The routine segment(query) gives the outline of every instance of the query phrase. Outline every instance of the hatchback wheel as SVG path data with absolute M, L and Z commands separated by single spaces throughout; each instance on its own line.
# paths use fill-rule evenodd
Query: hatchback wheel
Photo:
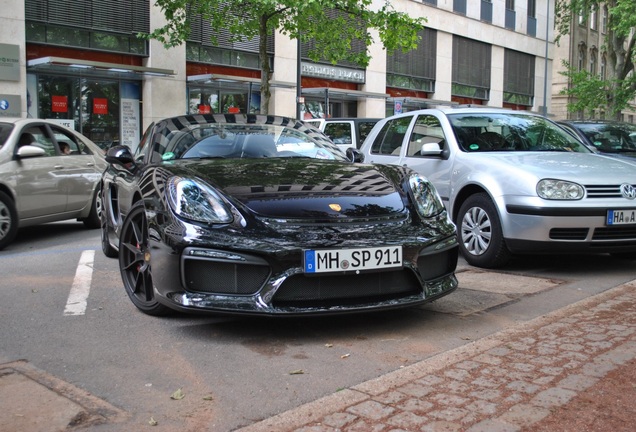
M 499 216 L 491 199 L 484 193 L 472 195 L 461 205 L 458 216 L 458 233 L 460 248 L 465 259 L 471 265 L 486 268 L 495 268 L 504 265 L 509 259 L 511 255 L 504 242 Z
M 143 203 L 138 203 L 133 206 L 123 223 L 119 246 L 119 264 L 124 286 L 129 297 L 137 308 L 148 315 L 161 316 L 169 314 L 170 309 L 160 303 L 155 299 L 151 271 L 151 255 L 149 244 L 148 226 Z
M 12 199 L 4 192 L 0 192 L 0 249 L 2 249 L 12 242 L 18 230 L 18 219 L 16 207 Z

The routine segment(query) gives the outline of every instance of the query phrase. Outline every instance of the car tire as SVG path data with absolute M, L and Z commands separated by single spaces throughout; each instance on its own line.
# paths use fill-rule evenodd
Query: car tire
M 18 230 L 18 217 L 16 208 L 14 203 L 10 196 L 3 192 L 0 192 L 0 250 L 3 249 L 14 240 Z
M 508 262 L 511 255 L 504 241 L 499 215 L 490 197 L 482 192 L 471 196 L 461 205 L 456 222 L 457 226 L 460 249 L 466 261 L 471 265 L 484 268 L 497 268 Z
M 171 310 L 157 301 L 155 297 L 152 276 L 151 255 L 149 243 L 148 225 L 144 207 L 142 202 L 138 202 L 131 209 L 124 221 L 122 226 L 119 244 L 119 267 L 126 292 L 134 305 L 143 313 L 154 316 L 164 316 L 169 314 Z
M 99 188 L 95 192 L 93 198 L 90 212 L 87 218 L 83 219 L 82 221 L 85 227 L 89 229 L 95 229 L 101 227 L 101 223 L 102 201 L 101 196 Z

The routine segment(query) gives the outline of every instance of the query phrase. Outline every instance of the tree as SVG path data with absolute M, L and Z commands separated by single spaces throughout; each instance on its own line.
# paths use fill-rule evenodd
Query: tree
M 560 93 L 571 97 L 575 101 L 568 105 L 568 111 L 585 111 L 592 114 L 600 108 L 616 119 L 620 118 L 620 112 L 636 98 L 636 80 L 634 67 L 636 19 L 636 0 L 611 0 L 607 1 L 591 0 L 556 0 L 557 43 L 560 36 L 570 33 L 572 24 L 577 22 L 573 19 L 582 16 L 586 21 L 593 10 L 600 12 L 605 8 L 607 12 L 607 28 L 601 52 L 604 52 L 607 60 L 606 70 L 607 76 L 603 77 L 593 74 L 586 70 L 579 70 L 565 61 L 567 71 L 561 73 L 568 77 L 570 85 Z
M 382 45 L 390 52 L 400 49 L 405 52 L 417 47 L 419 40 L 418 32 L 423 28 L 424 18 L 411 18 L 405 13 L 395 11 L 388 0 L 380 8 L 372 8 L 374 0 L 157 0 L 156 5 L 160 7 L 167 21 L 166 25 L 156 29 L 145 37 L 157 39 L 167 47 L 175 47 L 186 41 L 190 33 L 190 20 L 198 16 L 210 22 L 212 28 L 224 29 L 229 32 L 233 41 L 248 40 L 258 37 L 261 74 L 261 113 L 267 114 L 271 94 L 269 83 L 272 73 L 267 51 L 267 38 L 273 30 L 277 30 L 293 39 L 314 42 L 313 48 L 308 54 L 313 61 L 328 61 L 334 64 L 341 60 L 347 60 L 364 67 L 368 65 L 370 59 L 368 48 L 374 40 L 368 29 L 377 29 Z M 351 43 L 355 40 L 361 41 L 367 49 L 362 53 L 351 52 Z

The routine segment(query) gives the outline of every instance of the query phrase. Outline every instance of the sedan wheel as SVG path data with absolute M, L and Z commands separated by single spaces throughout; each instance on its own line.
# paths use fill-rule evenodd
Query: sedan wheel
M 479 267 L 492 268 L 501 266 L 509 260 L 510 254 L 505 244 L 498 214 L 494 205 L 486 194 L 477 194 L 468 198 L 461 206 L 458 217 L 458 235 L 461 249 L 464 257 L 469 264 Z
M 0 249 L 2 249 L 8 245 L 14 238 L 17 233 L 18 227 L 18 218 L 16 209 L 12 199 L 4 192 L 0 192 Z
M 123 223 L 120 239 L 119 250 L 119 265 L 125 289 L 133 304 L 140 310 L 148 315 L 161 316 L 169 313 L 170 309 L 160 303 L 155 299 L 151 271 L 151 255 L 149 244 L 148 227 L 143 203 L 135 204 Z

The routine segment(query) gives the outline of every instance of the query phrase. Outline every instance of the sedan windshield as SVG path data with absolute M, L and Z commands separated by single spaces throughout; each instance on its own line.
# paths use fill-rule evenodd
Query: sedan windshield
M 345 155 L 327 140 L 320 140 L 294 129 L 277 125 L 213 124 L 194 124 L 187 128 L 171 132 L 164 138 L 168 140 L 163 146 L 162 160 L 217 158 L 221 159 L 254 158 L 309 158 L 335 160 L 346 160 Z
M 448 115 L 457 139 L 463 151 L 470 152 L 505 151 L 549 151 L 580 152 L 587 153 L 592 152 L 575 138 L 555 124 L 538 115 L 520 114 L 482 113 Z

